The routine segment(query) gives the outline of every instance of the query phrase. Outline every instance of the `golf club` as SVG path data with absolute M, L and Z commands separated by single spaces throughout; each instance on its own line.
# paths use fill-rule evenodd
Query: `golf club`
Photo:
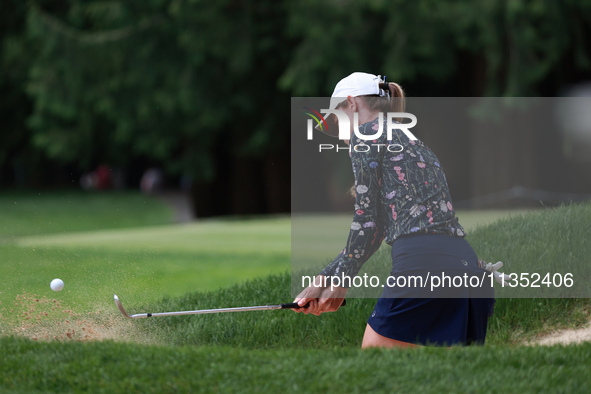
M 301 307 L 296 303 L 289 303 L 274 305 L 257 306 L 228 308 L 185 311 L 170 312 L 150 313 L 145 313 L 129 315 L 122 305 L 117 295 L 114 295 L 114 301 L 118 308 L 125 317 L 130 318 L 145 318 L 155 316 L 172 316 L 179 315 L 202 314 L 234 312 L 255 311 L 269 310 L 286 309 L 296 309 Z M 342 306 L 346 306 L 346 300 L 343 300 Z M 303 308 L 307 308 L 308 304 L 303 307 Z

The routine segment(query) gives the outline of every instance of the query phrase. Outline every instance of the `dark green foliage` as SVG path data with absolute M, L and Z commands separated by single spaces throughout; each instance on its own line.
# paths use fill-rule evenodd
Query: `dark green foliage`
M 271 124 L 247 122 L 259 118 L 263 109 L 278 117 L 273 82 L 278 76 L 278 61 L 287 54 L 278 52 L 279 38 L 268 33 L 278 30 L 277 21 L 282 8 L 273 1 L 255 4 L 221 1 L 204 4 L 197 2 L 131 2 L 71 3 L 61 15 L 52 14 L 44 3 L 31 6 L 28 21 L 28 39 L 39 49 L 31 66 L 28 91 L 36 108 L 27 123 L 34 133 L 32 141 L 56 161 L 77 163 L 84 168 L 100 160 L 116 165 L 125 165 L 131 156 L 148 157 L 166 164 L 171 172 L 188 174 L 196 181 L 211 180 L 215 173 L 212 151 L 217 143 L 223 141 L 228 153 L 249 156 L 259 154 L 286 141 L 285 136 L 271 139 Z
M 498 1 L 380 0 L 348 2 L 336 1 L 198 1 L 144 0 L 96 2 L 38 0 L 38 1 L 3 0 L 0 15 L 0 112 L 3 122 L 0 144 L 0 175 L 2 183 L 21 184 L 28 182 L 48 164 L 75 167 L 77 171 L 87 171 L 102 163 L 125 167 L 138 160 L 158 163 L 174 174 L 189 174 L 195 181 L 210 181 L 237 168 L 247 167 L 242 160 L 271 157 L 270 163 L 287 163 L 289 96 L 330 95 L 335 82 L 350 72 L 359 70 L 385 74 L 409 88 L 410 95 L 555 95 L 565 84 L 580 81 L 591 66 L 588 49 L 591 3 L 579 1 Z M 253 200 L 263 198 L 253 193 Z
M 347 73 L 361 70 L 369 72 L 376 70 L 409 88 L 411 95 L 440 96 L 524 96 L 556 93 L 538 85 L 551 75 L 556 78 L 553 82 L 565 83 L 569 80 L 563 70 L 588 70 L 591 65 L 590 53 L 583 41 L 591 23 L 591 3 L 573 0 L 558 2 L 548 0 L 535 2 L 486 0 L 475 3 L 469 0 L 451 1 L 425 0 L 408 2 L 403 0 L 381 0 L 361 2 L 349 2 L 345 8 L 340 1 L 332 0 L 319 3 L 313 0 L 293 2 L 289 8 L 289 33 L 301 40 L 294 53 L 294 61 L 290 62 L 281 80 L 282 86 L 290 88 L 297 96 L 320 95 L 330 93 L 335 83 Z

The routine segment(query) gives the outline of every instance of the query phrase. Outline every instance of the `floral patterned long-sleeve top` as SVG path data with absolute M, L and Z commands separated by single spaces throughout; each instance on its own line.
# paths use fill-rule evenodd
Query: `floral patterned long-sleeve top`
M 387 140 L 385 126 L 381 137 L 374 140 L 365 141 L 353 135 L 350 142 L 352 146 L 365 144 L 349 151 L 355 180 L 355 211 L 346 246 L 339 254 L 321 273 L 326 276 L 341 275 L 352 277 L 356 275 L 362 266 L 379 248 L 384 238 L 389 245 L 399 237 L 412 234 L 427 233 L 463 237 L 464 231 L 453 211 L 450 194 L 445 175 L 435 154 L 421 140 L 410 140 L 401 130 L 395 129 L 392 133 L 392 140 Z M 359 132 L 364 135 L 375 135 L 379 127 L 377 119 L 359 126 Z

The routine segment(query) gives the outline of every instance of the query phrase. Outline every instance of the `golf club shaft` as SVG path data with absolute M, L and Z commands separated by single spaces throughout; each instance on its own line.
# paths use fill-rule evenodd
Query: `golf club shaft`
M 260 306 L 242 307 L 228 308 L 212 309 L 202 310 L 186 311 L 170 312 L 148 313 L 141 314 L 131 315 L 132 318 L 141 317 L 166 316 L 197 314 L 227 313 L 232 312 L 257 311 L 265 310 L 284 309 L 281 305 L 269 305 L 267 306 Z
M 203 314 L 237 312 L 271 310 L 282 309 L 288 309 L 307 308 L 310 304 L 301 307 L 296 303 L 289 303 L 274 305 L 257 306 L 228 308 L 185 311 L 169 312 L 147 313 L 128 315 L 117 296 L 115 294 L 114 299 L 117 306 L 124 316 L 131 318 L 144 318 L 156 316 L 173 316 L 178 315 Z M 346 300 L 343 300 L 342 306 L 346 305 Z

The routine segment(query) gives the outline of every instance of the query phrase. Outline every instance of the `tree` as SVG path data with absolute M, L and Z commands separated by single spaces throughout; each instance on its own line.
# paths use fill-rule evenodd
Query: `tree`
M 39 48 L 31 68 L 29 93 L 34 99 L 34 110 L 29 120 L 35 145 L 40 147 L 53 159 L 87 168 L 100 160 L 124 167 L 133 157 L 144 156 L 164 164 L 169 172 L 189 175 L 196 183 L 199 197 L 210 194 L 210 205 L 228 195 L 244 195 L 233 202 L 238 203 L 254 192 L 260 202 L 262 183 L 253 188 L 244 183 L 237 191 L 232 186 L 212 189 L 215 178 L 228 175 L 219 173 L 235 167 L 239 169 L 256 166 L 253 162 L 274 154 L 285 169 L 288 129 L 279 125 L 286 122 L 288 111 L 277 98 L 288 95 L 276 91 L 275 85 L 287 59 L 286 43 L 277 33 L 284 18 L 282 5 L 272 1 L 193 1 L 119 1 L 82 4 L 73 1 L 61 17 L 51 14 L 39 3 L 32 8 L 29 19 L 29 35 Z M 253 213 L 265 209 L 259 205 L 251 209 Z M 219 212 L 205 208 L 203 215 Z M 243 177 L 236 177 L 234 183 L 240 183 Z M 243 213 L 249 211 L 248 206 L 242 206 Z
M 379 73 L 403 84 L 410 96 L 499 96 L 555 95 L 563 85 L 584 79 L 591 68 L 590 53 L 585 43 L 591 35 L 591 1 L 457 0 L 278 1 L 274 0 L 119 0 L 95 2 L 72 0 L 39 0 L 28 2 L 10 0 L 2 2 L 0 100 L 4 128 L 0 140 L 0 176 L 25 163 L 32 172 L 43 172 L 47 166 L 69 166 L 83 172 L 105 162 L 126 169 L 141 163 L 163 166 L 169 174 L 191 176 L 198 215 L 289 211 L 289 96 L 328 96 L 339 79 L 355 70 Z

